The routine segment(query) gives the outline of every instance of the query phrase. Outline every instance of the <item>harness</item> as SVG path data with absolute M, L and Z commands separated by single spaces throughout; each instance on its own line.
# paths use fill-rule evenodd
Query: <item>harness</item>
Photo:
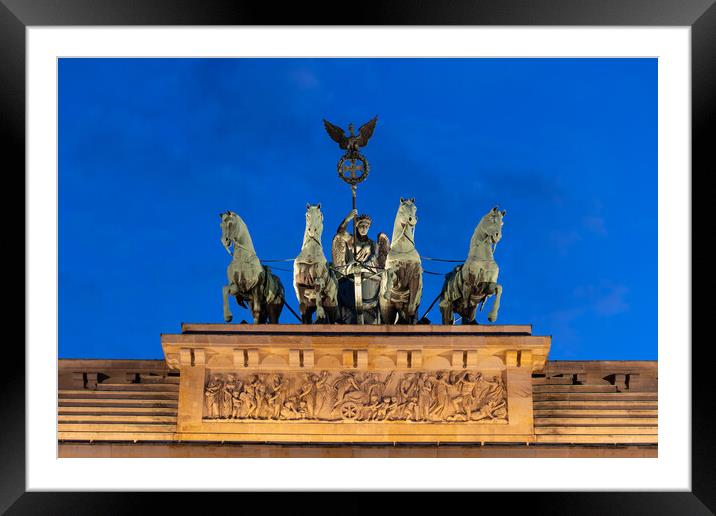
M 304 266 L 305 270 L 298 269 L 300 272 L 298 278 L 294 272 L 294 280 L 297 287 L 303 288 L 303 296 L 309 301 L 313 301 L 319 296 L 326 297 L 329 284 L 331 280 L 330 273 L 321 287 L 315 281 L 320 274 L 319 268 L 326 262 L 316 261 L 311 262 L 305 261 L 299 261 L 298 256 L 295 261 L 296 263 Z M 322 249 L 322 243 L 314 236 L 309 236 L 304 242 L 304 248 L 309 241 L 313 241 L 317 245 L 319 249 Z M 313 281 L 310 284 L 305 281 L 298 282 L 298 280 L 304 280 Z M 325 271 L 328 273 L 328 266 Z
M 416 250 L 416 247 L 414 242 L 406 233 L 406 232 L 408 225 L 407 223 L 406 223 L 402 225 L 402 229 L 401 234 L 398 238 L 396 238 L 394 242 L 398 242 L 401 238 L 405 238 L 406 239 L 412 244 L 413 248 L 412 250 Z
M 398 304 L 409 304 L 415 293 L 410 288 L 410 279 L 403 277 L 405 284 L 401 283 L 397 274 L 398 273 L 393 273 L 390 279 L 391 283 L 387 294 L 387 298 L 391 303 Z M 407 233 L 408 223 L 403 223 L 401 234 L 391 243 L 394 244 L 404 237 L 412 245 L 412 249 L 410 249 L 401 253 L 409 253 L 413 251 L 417 252 L 417 250 L 414 242 L 408 235 Z M 415 263 L 410 263 L 405 266 L 411 267 L 419 266 L 419 262 Z M 410 272 L 411 277 L 414 272 Z
M 255 252 L 244 246 L 238 243 L 236 240 L 232 239 L 235 249 L 238 248 L 253 256 L 254 257 L 258 258 L 258 257 Z
M 309 236 L 309 239 L 314 241 L 319 247 L 323 247 L 322 246 L 321 242 L 316 239 L 315 236 Z

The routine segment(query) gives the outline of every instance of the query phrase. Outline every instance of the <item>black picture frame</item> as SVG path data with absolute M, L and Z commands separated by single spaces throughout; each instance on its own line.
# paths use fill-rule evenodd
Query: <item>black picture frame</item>
M 691 26 L 692 62 L 692 179 L 716 168 L 708 129 L 716 122 L 716 7 L 713 0 L 465 0 L 418 2 L 405 1 L 363 2 L 359 8 L 337 9 L 335 3 L 317 1 L 275 4 L 232 0 L 147 0 L 139 2 L 115 0 L 0 0 L 0 88 L 2 92 L 2 131 L 7 179 L 25 168 L 25 29 L 32 26 L 144 25 L 381 25 L 624 26 Z M 710 343 L 706 341 L 692 346 L 692 488 L 691 492 L 551 493 L 509 494 L 510 499 L 519 496 L 529 503 L 531 512 L 555 511 L 580 514 L 708 514 L 716 511 L 716 432 L 713 425 L 714 406 L 708 381 L 711 375 Z M 25 361 L 23 349 L 8 343 L 5 347 L 6 368 L 0 377 L 3 384 L 2 435 L 0 442 L 0 510 L 13 514 L 62 513 L 120 513 L 146 506 L 146 497 L 120 493 L 25 493 Z M 505 494 L 496 496 L 480 494 L 480 509 L 504 506 Z M 184 497 L 162 496 L 172 505 L 184 503 Z

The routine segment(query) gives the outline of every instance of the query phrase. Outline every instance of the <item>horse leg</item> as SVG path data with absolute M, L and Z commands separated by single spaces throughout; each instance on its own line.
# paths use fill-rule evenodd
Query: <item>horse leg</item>
M 442 318 L 442 325 L 453 325 L 454 321 L 453 308 L 450 303 L 443 298 L 439 304 L 439 308 Z
M 501 296 L 502 290 L 502 286 L 495 283 L 494 286 L 495 293 L 495 297 L 492 308 L 488 315 L 488 322 L 495 322 L 497 319 Z
M 263 311 L 261 306 L 260 287 L 261 281 L 259 281 L 255 287 L 251 290 L 251 294 L 250 303 L 253 319 L 254 324 L 261 324 L 261 316 Z
M 267 304 L 262 308 L 261 320 L 262 318 L 262 324 L 271 324 L 276 317 L 276 311 L 277 303 Z
M 239 292 L 234 284 L 230 284 L 223 287 L 222 291 L 223 295 L 223 304 L 224 318 L 225 322 L 231 322 L 233 318 L 229 305 L 229 295 L 235 295 Z
M 326 310 L 328 318 L 328 323 L 331 324 L 336 324 L 339 318 L 338 308 L 337 306 L 334 306 L 330 307 L 326 307 Z
M 471 325 L 479 324 L 475 319 L 477 308 L 479 301 L 477 302 L 475 306 L 471 306 L 468 299 L 462 321 L 462 324 Z
M 385 322 L 388 324 L 402 324 L 400 316 L 401 314 L 397 307 L 391 303 L 387 308 L 388 317 Z
M 421 269 L 413 277 L 410 283 L 410 303 L 407 311 L 408 319 L 408 324 L 417 324 L 418 320 L 417 318 L 420 302 L 422 295 L 423 282 L 422 279 L 422 272 Z
M 410 306 L 406 303 L 402 303 L 400 307 L 401 308 L 397 308 L 397 312 L 398 316 L 397 324 L 414 324 L 415 313 L 410 313 Z
M 389 301 L 385 301 L 381 299 L 379 304 L 380 314 L 381 312 L 382 323 L 390 325 L 395 324 L 396 312 L 395 306 Z
M 469 313 L 470 309 L 470 303 L 471 297 L 473 293 L 473 284 L 467 279 L 463 281 L 461 292 L 462 295 L 461 298 L 464 313 Z
M 388 321 L 388 304 L 383 300 L 381 295 L 381 297 L 379 300 L 378 306 L 383 324 L 390 324 L 386 321 Z
M 315 307 L 306 305 L 304 309 L 301 313 L 302 319 L 302 323 L 305 324 L 312 324 L 313 322 L 313 314 L 315 310 Z
M 279 303 L 275 303 L 268 306 L 268 319 L 270 324 L 279 324 L 280 315 L 282 311 L 284 304 L 283 302 Z
M 325 309 L 321 306 L 318 306 L 316 310 L 316 317 L 315 324 L 326 324 L 328 321 Z
M 418 315 L 417 310 L 417 306 L 416 309 L 413 313 L 409 315 L 407 320 L 406 323 L 412 325 L 417 324 L 418 320 L 417 315 Z
M 403 307 L 399 308 L 396 307 L 396 314 L 397 316 L 395 320 L 395 324 L 398 325 L 402 325 L 407 324 L 407 322 L 405 310 L 405 306 L 403 304 Z
M 323 306 L 322 305 L 322 296 L 323 294 L 322 289 L 316 288 L 316 297 L 315 301 L 316 309 L 316 319 L 315 324 L 326 324 L 326 314 Z M 323 287 L 322 283 L 317 282 L 318 287 Z
M 396 324 L 403 325 L 410 324 L 410 318 L 408 303 L 401 303 L 396 307 L 397 317 Z

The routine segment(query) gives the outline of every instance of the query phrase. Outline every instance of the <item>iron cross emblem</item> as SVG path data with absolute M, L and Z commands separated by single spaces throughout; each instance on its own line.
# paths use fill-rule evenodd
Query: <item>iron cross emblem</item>
M 368 174 L 369 166 L 366 159 L 361 155 L 359 154 L 354 157 L 343 156 L 339 162 L 338 167 L 338 174 L 341 179 L 352 186 L 354 186 L 365 180 Z

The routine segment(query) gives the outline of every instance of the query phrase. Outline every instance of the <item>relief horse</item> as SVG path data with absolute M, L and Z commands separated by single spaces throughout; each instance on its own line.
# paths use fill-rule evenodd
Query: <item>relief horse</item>
M 446 276 L 441 293 L 441 297 L 439 305 L 443 324 L 454 324 L 453 313 L 459 314 L 462 318 L 462 324 L 477 324 L 474 317 L 479 304 L 481 309 L 489 296 L 495 295 L 493 306 L 488 315 L 488 321 L 494 323 L 497 319 L 502 290 L 502 286 L 497 283 L 499 268 L 494 259 L 494 250 L 502 235 L 503 218 L 506 212 L 495 207 L 485 215 L 475 229 L 470 242 L 470 248 L 468 256 L 464 264 L 458 266 Z
M 241 307 L 249 308 L 252 313 L 254 324 L 261 324 L 265 323 L 278 324 L 280 314 L 283 308 L 285 297 L 284 288 L 279 278 L 273 274 L 268 266 L 262 266 L 255 252 L 251 238 L 245 223 L 236 213 L 229 211 L 221 214 L 221 241 L 223 246 L 233 258 L 227 269 L 228 284 L 223 287 L 223 302 L 224 318 L 226 322 L 230 322 L 233 317 L 229 308 L 228 295 L 235 296 L 237 302 Z
M 417 313 L 422 293 L 422 268 L 420 256 L 416 249 L 414 241 L 414 233 L 417 220 L 416 213 L 417 209 L 413 199 L 405 199 L 401 197 L 400 204 L 395 220 L 390 246 L 385 263 L 385 271 L 382 278 L 379 300 L 382 320 L 386 324 L 415 324 L 417 320 Z
M 338 318 L 337 281 L 334 273 L 330 270 L 322 248 L 323 216 L 319 204 L 314 206 L 307 203 L 305 231 L 301 251 L 294 262 L 294 271 L 293 282 L 302 318 L 303 324 L 311 324 L 314 311 L 316 315 L 316 323 L 335 323 Z

